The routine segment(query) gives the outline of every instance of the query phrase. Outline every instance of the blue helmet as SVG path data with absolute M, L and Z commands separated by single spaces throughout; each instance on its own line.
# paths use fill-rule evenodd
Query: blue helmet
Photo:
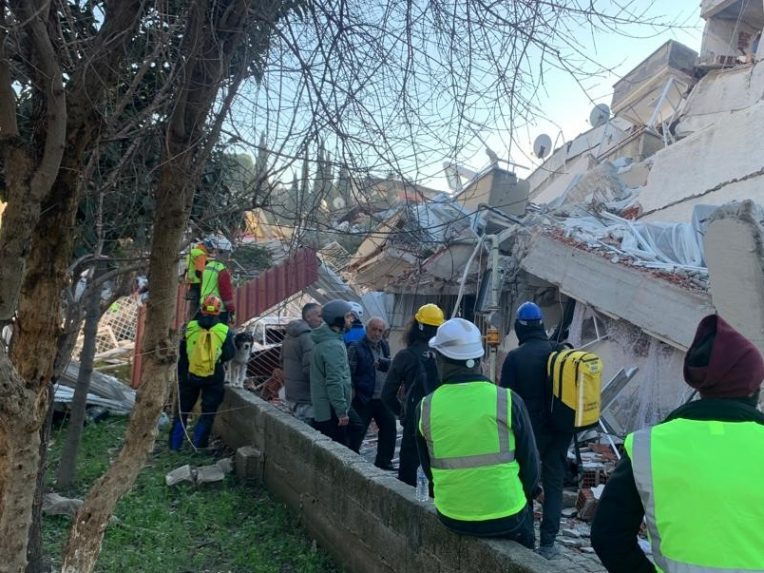
M 521 304 L 516 311 L 516 319 L 523 322 L 530 321 L 542 321 L 543 317 L 542 312 L 539 306 L 532 302 L 528 301 Z

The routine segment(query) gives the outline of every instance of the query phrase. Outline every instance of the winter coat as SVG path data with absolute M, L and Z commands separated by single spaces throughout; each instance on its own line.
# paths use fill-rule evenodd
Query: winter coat
M 500 381 L 500 387 L 509 388 L 520 396 L 525 403 L 537 438 L 543 434 L 552 432 L 550 421 L 549 407 L 551 403 L 551 384 L 547 379 L 547 361 L 550 354 L 555 351 L 557 345 L 549 340 L 542 326 L 526 326 L 516 325 L 516 331 L 521 346 L 508 353 L 502 367 Z
M 374 355 L 369 340 L 364 336 L 361 340 L 353 343 L 348 348 L 349 361 L 353 388 L 356 397 L 361 403 L 365 404 L 372 400 L 376 386 L 377 370 L 386 373 L 389 369 L 389 360 L 390 354 L 389 345 L 383 339 L 379 344 L 379 351 L 381 355 L 378 369 L 374 365 Z
M 213 382 L 217 384 L 223 385 L 225 378 L 224 363 L 231 360 L 235 356 L 236 350 L 233 331 L 229 329 L 221 349 L 221 354 L 215 365 L 215 372 L 208 378 Z M 180 383 L 185 383 L 191 375 L 189 373 L 189 361 L 186 337 L 184 336 L 179 344 L 178 375 Z M 215 316 L 207 316 L 203 315 L 196 319 L 200 327 L 204 329 L 209 329 L 219 323 L 219 317 Z
M 344 334 L 343 339 L 346 345 L 350 346 L 349 345 L 355 342 L 357 342 L 364 338 L 365 334 L 365 328 L 363 324 L 359 321 L 355 321 L 352 325 L 350 329 Z
M 382 399 L 389 409 L 402 420 L 405 426 L 407 418 L 414 422 L 414 413 L 418 404 L 425 395 L 435 390 L 439 384 L 439 378 L 435 364 L 435 360 L 426 340 L 418 339 L 408 347 L 399 351 L 394 357 L 388 373 L 382 395 Z M 398 394 L 402 385 L 404 389 L 404 398 L 402 404 L 398 398 Z
M 286 398 L 289 402 L 297 404 L 311 404 L 310 383 L 310 373 L 311 361 L 314 344 L 311 334 L 312 330 L 306 321 L 299 319 L 290 322 L 287 326 L 281 349 L 281 363 L 284 374 Z
M 310 371 L 310 388 L 315 422 L 321 422 L 331 420 L 332 410 L 338 419 L 347 415 L 349 411 L 352 399 L 352 392 L 351 379 L 346 347 L 343 338 L 343 333 L 332 330 L 326 323 L 310 333 L 315 346 L 314 345 Z

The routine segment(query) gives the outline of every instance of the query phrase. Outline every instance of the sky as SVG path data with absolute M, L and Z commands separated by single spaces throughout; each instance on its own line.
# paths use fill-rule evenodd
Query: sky
M 602 103 L 610 104 L 614 83 L 635 67 L 665 42 L 671 39 L 682 43 L 698 52 L 700 48 L 704 22 L 700 17 L 699 0 L 657 0 L 644 16 L 676 24 L 670 27 L 634 26 L 628 29 L 632 37 L 625 37 L 612 33 L 599 33 L 585 42 L 588 52 L 597 63 L 612 71 L 604 77 L 593 79 L 587 83 L 584 90 L 567 74 L 561 71 L 550 72 L 545 75 L 544 93 L 540 94 L 538 103 L 544 117 L 536 120 L 533 124 L 519 129 L 515 134 L 515 144 L 511 143 L 509 133 L 494 132 L 489 135 L 483 134 L 484 141 L 501 158 L 513 161 L 518 175 L 525 176 L 542 162 L 531 154 L 534 138 L 543 133 L 549 134 L 556 148 L 590 128 L 589 116 L 594 105 Z M 482 146 L 459 158 L 461 164 L 473 170 L 477 170 L 488 165 L 488 159 Z M 436 177 L 428 180 L 427 184 L 442 189 L 447 188 L 444 178 Z

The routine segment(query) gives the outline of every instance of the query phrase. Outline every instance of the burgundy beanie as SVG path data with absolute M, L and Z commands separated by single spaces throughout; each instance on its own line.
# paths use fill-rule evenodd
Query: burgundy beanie
M 756 347 L 718 315 L 709 315 L 702 319 L 697 328 L 693 342 L 685 357 L 684 364 L 684 379 L 692 387 L 697 389 L 703 398 L 737 398 L 748 397 L 758 390 L 764 378 L 764 360 Z

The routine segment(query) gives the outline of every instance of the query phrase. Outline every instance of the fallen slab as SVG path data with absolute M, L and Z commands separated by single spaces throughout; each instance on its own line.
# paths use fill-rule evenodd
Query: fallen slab
M 583 303 L 594 307 L 609 316 L 627 321 L 655 338 L 685 351 L 691 342 L 698 322 L 705 316 L 714 312 L 710 297 L 706 294 L 688 290 L 652 275 L 648 272 L 613 262 L 596 253 L 589 252 L 541 234 L 533 238 L 527 254 L 520 263 L 525 271 L 558 287 L 561 292 Z

